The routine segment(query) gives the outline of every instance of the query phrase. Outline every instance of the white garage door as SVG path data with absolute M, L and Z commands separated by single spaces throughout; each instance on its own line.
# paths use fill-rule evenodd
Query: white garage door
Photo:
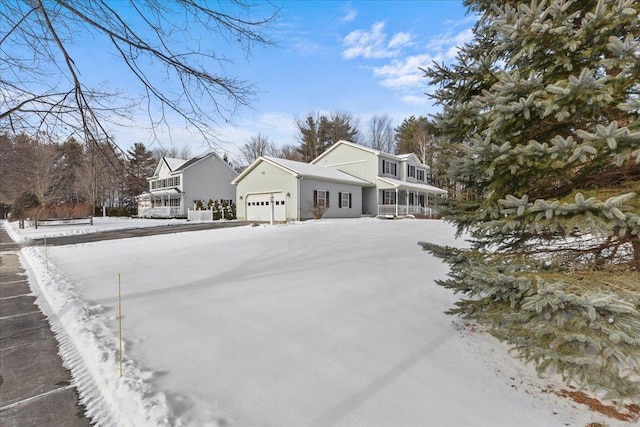
M 286 221 L 286 213 L 285 198 L 283 193 L 262 193 L 260 194 L 256 194 L 248 195 L 246 199 L 246 217 L 248 221 L 270 221 L 271 197 L 273 195 L 274 221 Z

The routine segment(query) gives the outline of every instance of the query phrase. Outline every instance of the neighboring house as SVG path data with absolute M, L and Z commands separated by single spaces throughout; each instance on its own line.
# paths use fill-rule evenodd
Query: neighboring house
M 316 211 L 321 210 L 325 217 L 360 217 L 362 213 L 362 188 L 373 184 L 335 169 L 289 160 L 263 156 L 255 161 L 232 182 L 236 187 L 236 215 L 239 220 L 258 221 L 270 221 L 273 217 L 273 221 L 299 220 L 313 218 Z
M 197 201 L 202 200 L 206 203 L 209 199 L 221 201 L 225 200 L 230 204 L 235 201 L 235 187 L 230 183 L 238 174 L 227 162 L 215 153 L 211 152 L 188 160 L 163 157 L 158 164 L 153 175 L 147 179 L 149 183 L 149 191 L 137 196 L 138 206 L 138 215 L 144 217 L 186 217 L 188 209 L 194 209 Z
M 362 197 L 363 202 L 362 211 L 363 215 L 388 215 L 429 214 L 429 196 L 446 195 L 447 191 L 428 184 L 429 167 L 421 163 L 418 157 L 414 154 L 394 155 L 342 140 L 334 144 L 326 151 L 311 162 L 310 164 L 338 170 L 368 182 L 371 186 L 363 186 Z

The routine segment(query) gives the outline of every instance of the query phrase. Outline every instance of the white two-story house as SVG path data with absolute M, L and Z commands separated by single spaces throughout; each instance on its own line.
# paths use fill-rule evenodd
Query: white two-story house
M 363 203 L 362 211 L 363 215 L 389 215 L 430 214 L 429 201 L 430 197 L 447 195 L 447 191 L 428 184 L 429 167 L 421 163 L 418 157 L 414 154 L 394 155 L 342 140 L 334 144 L 310 163 L 339 170 L 350 175 L 371 183 L 371 187 L 363 187 L 362 199 Z
M 149 185 L 149 191 L 137 196 L 138 206 L 138 215 L 142 217 L 186 217 L 188 209 L 194 209 L 198 200 L 206 201 L 210 200 L 226 201 L 229 205 L 235 202 L 235 187 L 230 183 L 238 174 L 226 161 L 214 152 L 210 152 L 188 160 L 163 157 L 159 162 L 152 177 L 147 178 Z
M 236 187 L 238 220 L 266 221 L 273 217 L 276 221 L 310 219 L 315 208 L 323 207 L 325 217 L 350 217 L 386 215 L 399 216 L 414 214 L 431 215 L 429 198 L 446 195 L 446 191 L 428 184 L 428 166 L 422 164 L 414 154 L 393 155 L 346 141 L 339 141 L 309 164 L 270 157 L 260 157 L 232 182 Z

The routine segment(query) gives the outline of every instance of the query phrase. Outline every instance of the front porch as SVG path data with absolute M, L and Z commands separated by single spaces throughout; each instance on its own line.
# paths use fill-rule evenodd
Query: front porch
M 186 211 L 184 203 L 184 194 L 175 189 L 161 191 L 141 194 L 136 198 L 138 202 L 138 217 L 172 218 L 179 217 L 186 217 Z
M 433 198 L 446 196 L 447 191 L 430 185 L 424 184 L 407 182 L 388 178 L 382 178 L 378 177 L 378 215 L 390 216 L 422 215 L 432 218 L 438 216 L 439 212 L 433 206 Z

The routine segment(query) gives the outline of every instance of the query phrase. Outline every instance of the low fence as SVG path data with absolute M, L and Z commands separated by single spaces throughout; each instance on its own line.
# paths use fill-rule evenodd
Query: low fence
M 213 221 L 213 210 L 194 210 L 188 209 L 187 220 L 190 221 L 199 222 L 208 221 Z
M 180 216 L 180 207 L 159 206 L 161 207 L 157 207 L 147 208 L 138 213 L 138 216 L 144 218 L 172 218 Z
M 88 222 L 91 225 L 93 225 L 93 215 L 88 217 L 62 218 L 49 218 L 41 219 L 35 218 L 30 221 L 34 228 L 38 229 L 39 226 L 60 225 L 79 224 Z M 20 228 L 24 228 L 24 223 L 20 223 Z

